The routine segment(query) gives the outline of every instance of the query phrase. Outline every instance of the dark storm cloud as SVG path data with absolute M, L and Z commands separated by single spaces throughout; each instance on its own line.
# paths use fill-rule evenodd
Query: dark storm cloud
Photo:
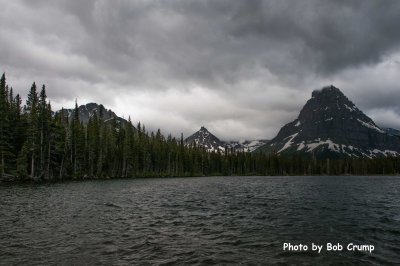
M 244 3 L 233 18 L 232 32 L 239 37 L 253 35 L 262 39 L 274 40 L 278 43 L 291 43 L 295 46 L 301 47 L 305 53 L 293 54 L 298 61 L 296 67 L 300 62 L 307 63 L 317 71 L 321 71 L 328 74 L 361 64 L 375 63 L 380 61 L 381 56 L 398 48 L 400 37 L 398 30 L 400 4 L 396 1 L 381 2 L 375 1 L 267 1 L 251 0 Z
M 99 101 L 119 111 L 175 133 L 183 130 L 187 135 L 201 125 L 209 125 L 224 138 L 272 137 L 283 124 L 294 119 L 312 90 L 330 83 L 336 84 L 370 115 L 377 119 L 390 111 L 390 118 L 382 122 L 385 126 L 399 126 L 400 111 L 394 98 L 399 96 L 398 59 L 400 36 L 398 32 L 400 5 L 399 1 L 320 1 L 248 0 L 244 1 L 180 0 L 138 0 L 134 1 L 78 0 L 31 1 L 27 0 L 7 1 L 1 0 L 3 9 L 0 15 L 0 60 L 13 85 L 22 92 L 34 80 L 48 84 L 49 93 L 56 105 L 65 104 L 77 97 L 84 101 Z M 165 122 L 165 113 L 174 118 L 174 126 Z M 223 106 L 224 112 L 219 111 L 214 106 Z M 184 99 L 191 104 L 182 104 L 180 99 Z

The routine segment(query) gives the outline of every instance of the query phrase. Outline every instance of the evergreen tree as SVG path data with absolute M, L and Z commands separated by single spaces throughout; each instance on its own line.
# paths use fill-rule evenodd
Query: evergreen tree
M 31 87 L 26 103 L 25 109 L 27 116 L 28 126 L 27 130 L 28 134 L 27 139 L 25 144 L 26 146 L 26 150 L 30 156 L 30 177 L 35 179 L 36 175 L 35 169 L 38 149 L 38 96 L 35 81 Z
M 48 174 L 49 168 L 49 162 L 50 158 L 49 157 L 51 148 L 50 141 L 51 108 L 47 102 L 47 98 L 45 85 L 43 85 L 41 91 L 39 95 L 38 104 L 38 131 L 40 135 L 39 146 L 39 169 L 40 173 L 48 178 L 49 172 Z
M 25 141 L 26 135 L 26 122 L 22 114 L 22 110 L 21 106 L 22 102 L 20 96 L 17 94 L 14 98 L 12 94 L 12 89 L 10 89 L 10 94 L 9 117 L 9 142 L 11 149 L 10 156 L 8 162 L 12 170 L 11 171 L 14 175 L 17 167 L 17 158 L 22 147 Z
M 70 127 L 70 134 L 71 138 L 70 145 L 70 156 L 73 172 L 74 177 L 76 177 L 80 174 L 82 174 L 82 161 L 84 161 L 84 134 L 83 126 L 80 121 L 79 116 L 79 110 L 78 105 L 76 100 L 75 104 L 75 108 L 73 112 L 73 116 L 71 120 Z
M 4 72 L 0 80 L 0 155 L 1 159 L 0 164 L 0 175 L 4 175 L 6 170 L 6 159 L 10 154 L 10 134 L 9 136 L 10 130 L 9 117 L 10 113 L 8 99 L 8 91 L 6 85 L 6 81 L 5 74 Z

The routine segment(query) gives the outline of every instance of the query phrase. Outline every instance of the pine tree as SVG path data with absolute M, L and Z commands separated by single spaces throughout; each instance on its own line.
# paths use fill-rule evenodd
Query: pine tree
M 49 172 L 49 152 L 51 148 L 50 143 L 50 134 L 51 112 L 50 107 L 47 102 L 47 98 L 45 85 L 43 85 L 41 91 L 39 95 L 38 104 L 38 130 L 40 135 L 39 146 L 39 152 L 40 150 L 39 157 L 40 161 L 39 162 L 39 169 L 40 173 L 48 178 Z
M 84 159 L 84 146 L 85 140 L 83 126 L 80 121 L 79 116 L 79 110 L 78 105 L 76 100 L 75 104 L 75 108 L 73 112 L 73 115 L 70 126 L 71 138 L 70 146 L 71 156 L 71 162 L 73 170 L 73 174 L 76 178 L 82 171 L 81 166 Z
M 8 162 L 12 170 L 12 174 L 15 174 L 17 165 L 17 158 L 22 146 L 25 141 L 26 135 L 26 122 L 21 112 L 22 112 L 21 104 L 22 102 L 20 96 L 17 94 L 14 98 L 13 95 L 12 89 L 11 87 L 10 92 L 9 109 L 9 126 L 10 124 L 9 130 L 10 134 L 9 135 L 9 142 L 11 150 L 10 155 Z
M 58 179 L 63 179 L 64 175 L 65 166 L 68 155 L 68 139 L 69 125 L 68 116 L 66 118 L 64 108 L 60 112 L 56 113 L 54 120 L 53 127 L 54 134 L 53 141 L 54 139 L 53 150 L 53 154 L 51 154 L 51 159 L 53 166 L 54 170 L 58 172 Z
M 9 134 L 10 130 L 9 119 L 9 114 L 8 93 L 6 86 L 6 81 L 5 74 L 4 72 L 0 80 L 0 155 L 1 159 L 0 164 L 0 174 L 1 176 L 5 174 L 6 164 L 6 158 L 10 153 L 10 147 L 9 142 L 10 138 Z
M 38 96 L 35 81 L 31 87 L 26 103 L 25 110 L 27 114 L 28 126 L 28 135 L 27 140 L 25 144 L 26 146 L 26 150 L 30 156 L 30 176 L 32 179 L 36 177 L 35 161 L 37 156 L 38 144 Z

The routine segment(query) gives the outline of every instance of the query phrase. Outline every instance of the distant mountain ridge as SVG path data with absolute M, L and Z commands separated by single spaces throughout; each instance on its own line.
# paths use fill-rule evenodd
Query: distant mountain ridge
M 232 141 L 226 142 L 221 140 L 210 132 L 203 126 L 202 126 L 199 131 L 195 132 L 194 134 L 185 139 L 185 145 L 191 145 L 196 144 L 194 145 L 205 147 L 209 152 L 218 151 L 223 152 L 227 149 L 232 149 L 235 151 L 242 151 L 247 152 L 247 151 L 251 152 L 268 142 L 267 140 L 236 141 Z
M 400 130 L 395 129 L 391 128 L 385 128 L 384 131 L 388 134 L 396 136 L 399 136 L 400 138 Z
M 269 140 L 262 139 L 260 140 L 249 140 L 235 141 L 231 141 L 227 142 L 228 147 L 231 148 L 236 151 L 253 152 L 253 151 L 269 142 Z
M 218 151 L 223 152 L 227 149 L 235 151 L 288 154 L 298 153 L 311 155 L 320 158 L 336 158 L 351 157 L 360 158 L 364 157 L 371 158 L 385 156 L 400 156 L 400 131 L 392 128 L 383 129 L 376 125 L 372 119 L 367 116 L 360 110 L 337 88 L 332 85 L 313 92 L 311 98 L 302 109 L 297 119 L 283 127 L 272 141 L 262 140 L 222 141 L 203 126 L 197 132 L 185 139 L 185 145 L 191 145 L 204 146 L 208 152 Z M 123 118 L 119 117 L 111 110 L 106 108 L 101 104 L 89 103 L 78 107 L 80 120 L 86 125 L 92 115 L 102 116 L 104 122 L 108 122 L 114 119 L 119 123 L 129 123 Z M 62 109 L 65 116 L 72 118 L 74 109 Z
M 102 104 L 93 103 L 89 103 L 84 105 L 80 105 L 78 108 L 79 114 L 79 119 L 85 124 L 89 123 L 88 122 L 90 117 L 92 117 L 95 113 L 99 118 L 101 114 L 103 118 L 103 121 L 107 122 L 114 118 L 119 122 L 124 123 L 128 123 L 128 121 L 118 116 L 110 109 L 106 109 Z M 73 115 L 74 109 L 61 109 L 64 111 L 64 115 L 69 117 L 70 119 Z
M 337 88 L 333 86 L 330 86 L 313 92 L 312 97 L 306 104 L 301 111 L 298 118 L 282 127 L 277 136 L 267 144 L 257 149 L 257 152 L 275 152 L 279 154 L 286 154 L 301 153 L 310 154 L 318 158 L 364 157 L 369 158 L 388 156 L 400 156 L 400 141 L 398 137 L 388 133 L 376 125 L 372 119 L 367 116 L 359 109 Z

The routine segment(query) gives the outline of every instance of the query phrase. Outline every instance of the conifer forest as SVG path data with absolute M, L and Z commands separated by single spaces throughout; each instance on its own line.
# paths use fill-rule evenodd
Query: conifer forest
M 400 173 L 400 159 L 395 157 L 368 159 L 347 158 L 319 160 L 301 155 L 283 156 L 272 154 L 253 153 L 226 149 L 225 152 L 208 152 L 202 147 L 194 145 L 186 146 L 182 137 L 176 138 L 170 135 L 164 136 L 159 129 L 157 132 L 148 132 L 143 124 L 133 125 L 130 118 L 126 123 L 113 119 L 103 120 L 102 108 L 90 118 L 86 124 L 80 121 L 77 102 L 73 114 L 69 115 L 62 110 L 54 111 L 46 94 L 46 85 L 39 87 L 33 82 L 24 104 L 20 95 L 14 95 L 12 87 L 7 84 L 5 74 L 1 76 L 0 91 L 0 174 L 3 180 L 7 179 L 24 181 L 110 178 L 204 176 L 217 175 L 369 175 L 376 174 L 381 175 L 396 174 Z

